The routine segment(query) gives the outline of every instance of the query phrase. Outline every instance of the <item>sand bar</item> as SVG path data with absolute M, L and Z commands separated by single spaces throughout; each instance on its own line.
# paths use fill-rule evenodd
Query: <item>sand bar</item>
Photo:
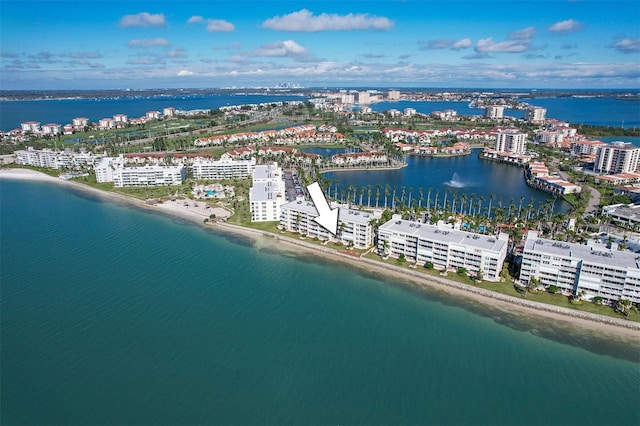
M 93 193 L 109 199 L 121 201 L 148 210 L 165 213 L 191 221 L 207 227 L 268 242 L 273 241 L 277 242 L 276 246 L 282 248 L 284 243 L 299 252 L 300 248 L 311 254 L 341 261 L 364 270 L 394 279 L 405 280 L 417 285 L 441 290 L 453 295 L 463 297 L 511 313 L 530 315 L 547 318 L 557 322 L 562 322 L 603 334 L 612 333 L 640 341 L 640 323 L 565 308 L 513 297 L 438 277 L 427 276 L 417 271 L 413 271 L 365 258 L 356 258 L 327 247 L 317 245 L 294 238 L 221 222 L 205 225 L 203 220 L 213 213 L 218 217 L 226 217 L 230 212 L 224 209 L 206 210 L 195 208 L 194 203 L 205 204 L 190 200 L 188 206 L 183 205 L 185 200 L 168 201 L 161 204 L 151 205 L 137 199 L 121 194 L 101 190 L 76 182 L 61 179 L 28 169 L 2 169 L 0 173 L 0 178 L 48 182 L 58 184 Z

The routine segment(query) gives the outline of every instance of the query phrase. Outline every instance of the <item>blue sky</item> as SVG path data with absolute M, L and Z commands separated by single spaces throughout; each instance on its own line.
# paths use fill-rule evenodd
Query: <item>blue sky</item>
M 640 1 L 612 0 L 607 2 L 583 0 L 509 1 L 505 0 L 305 1 L 239 0 L 215 1 L 23 1 L 1 0 L 0 5 L 0 89 L 55 89 L 270 86 L 280 83 L 295 83 L 310 87 L 422 87 L 565 88 L 640 88 Z

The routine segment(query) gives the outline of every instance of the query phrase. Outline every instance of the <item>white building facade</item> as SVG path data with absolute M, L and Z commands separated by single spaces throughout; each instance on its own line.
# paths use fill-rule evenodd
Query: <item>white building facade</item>
M 632 173 L 637 170 L 640 157 L 640 149 L 631 143 L 619 142 L 612 142 L 612 143 L 601 146 L 596 159 L 594 167 L 594 171 L 598 173 L 614 174 L 627 173 Z
M 149 165 L 142 167 L 118 167 L 113 170 L 113 181 L 115 187 L 135 187 L 158 186 L 167 186 L 180 185 L 186 180 L 186 169 L 184 165 L 174 166 L 154 166 Z
M 278 167 L 276 162 L 271 164 L 255 166 L 253 174 L 253 181 L 249 196 L 251 218 L 251 222 L 274 221 L 280 220 L 281 211 L 280 208 L 286 201 L 285 186 L 282 169 Z
M 541 107 L 530 107 L 525 110 L 524 119 L 527 121 L 534 123 L 543 123 L 546 118 L 546 109 Z
M 310 238 L 317 238 L 323 241 L 339 241 L 346 245 L 361 249 L 367 249 L 373 245 L 374 237 L 373 227 L 371 221 L 377 218 L 371 213 L 339 207 L 338 214 L 338 232 L 336 236 L 332 234 L 314 220 L 318 215 L 317 209 L 313 203 L 308 201 L 292 201 L 281 206 L 280 228 L 292 232 L 297 232 Z
M 500 119 L 504 117 L 504 106 L 500 105 L 490 105 L 485 108 L 485 118 L 494 119 Z
M 441 226 L 422 224 L 404 220 L 398 220 L 394 218 L 379 227 L 378 232 L 378 254 L 397 258 L 402 255 L 420 265 L 430 262 L 438 269 L 450 269 L 465 268 L 471 275 L 480 273 L 483 280 L 494 281 L 499 281 L 503 264 L 507 254 L 508 238 L 507 234 L 501 234 L 497 237 L 477 234 L 453 229 L 448 226 Z
M 520 279 L 527 284 L 534 277 L 544 286 L 554 285 L 563 293 L 575 295 L 584 292 L 584 297 L 588 299 L 598 296 L 609 302 L 627 299 L 640 304 L 640 258 L 636 253 L 618 250 L 614 247 L 610 249 L 603 245 L 594 245 L 590 246 L 538 238 L 537 232 L 529 230 L 524 248 Z
M 187 173 L 184 165 L 170 166 L 147 165 L 142 167 L 125 167 L 125 161 L 123 155 L 116 158 L 112 157 L 103 157 L 94 167 L 97 183 L 104 183 L 113 182 L 115 187 L 136 187 L 159 186 L 181 185 L 186 179 Z
M 256 160 L 253 158 L 246 160 L 237 160 L 225 159 L 216 161 L 198 158 L 193 161 L 192 170 L 194 179 L 201 180 L 220 180 L 238 178 L 242 179 L 252 176 L 256 165 Z
M 526 144 L 527 142 L 527 134 L 515 129 L 500 131 L 496 136 L 495 143 L 495 151 L 506 152 L 516 154 L 524 154 L 527 150 Z

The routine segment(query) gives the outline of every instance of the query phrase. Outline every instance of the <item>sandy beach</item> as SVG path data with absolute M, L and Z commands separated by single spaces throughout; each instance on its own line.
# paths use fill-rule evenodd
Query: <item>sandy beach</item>
M 224 209 L 211 207 L 207 208 L 205 202 L 179 199 L 157 204 L 151 204 L 125 195 L 104 191 L 76 182 L 56 178 L 36 171 L 25 169 L 0 169 L 0 179 L 10 179 L 49 182 L 92 193 L 104 198 L 126 203 L 147 210 L 171 215 L 197 223 L 202 226 L 252 238 L 256 241 L 265 244 L 272 244 L 279 249 L 283 249 L 287 246 L 298 253 L 301 249 L 310 254 L 330 258 L 378 275 L 441 291 L 477 302 L 505 312 L 546 318 L 556 323 L 563 323 L 568 326 L 577 327 L 607 335 L 612 334 L 640 341 L 640 323 L 568 309 L 504 295 L 442 278 L 429 276 L 413 271 L 365 258 L 356 258 L 327 247 L 320 246 L 297 239 L 230 224 L 223 221 L 207 224 L 203 220 L 213 214 L 218 218 L 226 218 L 231 213 Z

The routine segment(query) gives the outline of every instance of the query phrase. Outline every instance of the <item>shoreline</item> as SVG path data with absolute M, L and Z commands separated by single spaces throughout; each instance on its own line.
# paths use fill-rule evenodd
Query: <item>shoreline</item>
M 306 253 L 319 256 L 336 261 L 400 281 L 407 281 L 420 288 L 427 288 L 442 291 L 450 295 L 458 296 L 513 314 L 533 315 L 539 318 L 545 318 L 582 328 L 603 333 L 613 333 L 619 336 L 640 340 L 640 323 L 574 310 L 513 297 L 438 277 L 426 276 L 416 271 L 409 271 L 402 268 L 365 258 L 357 258 L 330 248 L 319 246 L 294 238 L 223 222 L 213 222 L 206 224 L 202 221 L 206 216 L 194 211 L 171 206 L 164 208 L 158 205 L 153 205 L 126 195 L 100 190 L 80 183 L 57 178 L 29 169 L 2 169 L 0 173 L 0 180 L 7 179 L 46 182 L 62 185 L 99 196 L 104 199 L 122 202 L 142 209 L 184 219 L 197 224 L 206 229 L 214 229 L 224 232 L 249 237 L 255 240 L 262 238 L 289 246 L 294 249 L 302 249 Z

